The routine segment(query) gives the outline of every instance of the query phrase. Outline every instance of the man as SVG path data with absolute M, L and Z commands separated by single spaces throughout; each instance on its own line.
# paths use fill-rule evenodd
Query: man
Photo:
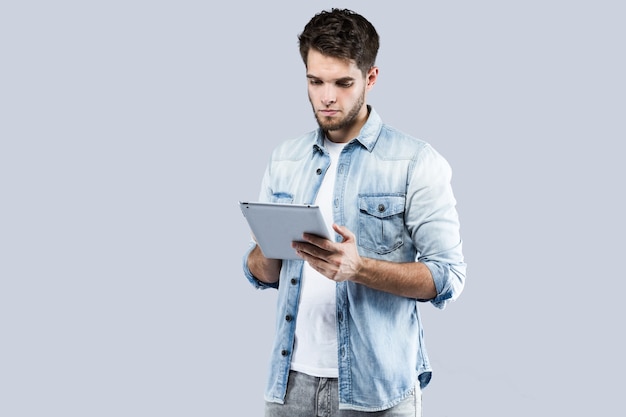
M 309 99 L 320 128 L 279 146 L 273 152 L 263 179 L 260 201 L 314 203 L 320 206 L 336 237 L 333 241 L 305 234 L 302 242 L 292 243 L 302 260 L 267 259 L 253 240 L 242 265 L 247 277 L 256 288 L 278 288 L 276 332 L 266 393 L 266 416 L 421 416 L 421 390 L 429 383 L 431 371 L 423 340 L 418 303 L 428 301 L 440 309 L 459 295 L 464 285 L 465 271 L 455 201 L 450 185 L 451 171 L 447 162 L 430 145 L 387 126 L 366 100 L 379 75 L 375 62 L 380 40 L 375 28 L 362 16 L 349 10 L 332 9 L 315 15 L 308 23 L 299 37 L 299 48 L 305 65 Z

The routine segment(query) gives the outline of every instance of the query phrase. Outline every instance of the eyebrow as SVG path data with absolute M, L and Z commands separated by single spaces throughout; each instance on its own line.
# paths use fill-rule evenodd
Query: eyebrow
M 344 77 L 334 80 L 335 83 L 347 82 L 351 81 L 355 81 L 355 78 L 347 76 L 348 77 Z M 307 74 L 307 78 L 310 79 L 322 80 L 320 78 L 316 76 L 311 74 Z

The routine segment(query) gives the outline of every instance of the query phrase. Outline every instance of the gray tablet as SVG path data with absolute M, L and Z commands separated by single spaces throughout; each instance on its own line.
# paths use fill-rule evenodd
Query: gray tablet
M 303 233 L 315 234 L 330 239 L 331 234 L 328 229 L 321 212 L 319 206 L 304 204 L 266 203 L 256 202 L 239 202 L 241 210 L 246 219 L 251 230 L 265 257 L 276 259 L 301 259 L 290 245 L 294 241 L 301 241 Z

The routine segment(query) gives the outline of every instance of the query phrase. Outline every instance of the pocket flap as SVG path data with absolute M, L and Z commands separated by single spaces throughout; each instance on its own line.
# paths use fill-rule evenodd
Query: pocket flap
M 405 199 L 403 195 L 370 195 L 368 196 L 363 196 L 359 197 L 359 209 L 362 211 L 379 218 L 383 218 L 395 215 L 403 212 Z

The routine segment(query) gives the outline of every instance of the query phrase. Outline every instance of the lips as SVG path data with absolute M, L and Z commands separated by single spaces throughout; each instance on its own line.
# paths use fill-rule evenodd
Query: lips
M 321 110 L 319 111 L 321 115 L 329 117 L 329 116 L 333 116 L 339 113 L 339 110 Z

